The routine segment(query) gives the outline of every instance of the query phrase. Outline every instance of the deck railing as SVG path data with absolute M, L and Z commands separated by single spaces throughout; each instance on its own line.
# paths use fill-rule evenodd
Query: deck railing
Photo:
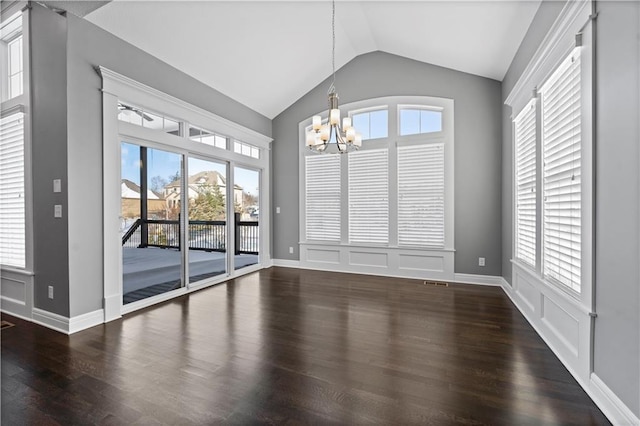
M 167 220 L 137 219 L 122 237 L 122 247 L 137 248 L 152 247 L 181 249 L 180 244 L 181 239 L 180 224 L 179 220 Z M 196 250 L 226 252 L 226 221 L 214 221 L 190 220 L 188 227 L 188 246 L 190 250 Z M 259 221 L 240 221 L 238 213 L 235 222 L 235 254 L 259 254 Z M 145 242 L 143 237 L 145 233 L 147 237 Z

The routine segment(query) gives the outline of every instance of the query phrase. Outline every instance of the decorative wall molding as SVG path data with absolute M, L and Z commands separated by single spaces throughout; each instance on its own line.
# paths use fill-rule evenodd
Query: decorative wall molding
M 566 330 L 573 330 L 576 334 L 583 335 L 590 331 L 593 319 L 586 308 L 577 306 L 569 306 L 568 299 L 560 297 L 536 279 L 531 280 L 534 276 L 518 266 L 514 262 L 513 273 L 513 287 L 503 278 L 502 283 L 503 290 L 545 343 L 554 353 L 578 383 L 613 424 L 628 425 L 640 425 L 640 420 L 633 413 L 597 375 L 590 371 L 590 342 L 578 339 L 572 342 L 571 337 L 566 335 Z M 519 286 L 523 284 L 522 276 L 532 281 L 530 293 L 520 291 Z M 551 310 L 555 316 L 553 321 L 544 320 Z M 575 327 L 571 328 L 571 321 L 575 321 Z M 557 306 L 550 309 L 551 303 Z M 545 303 L 550 303 L 545 309 Z
M 22 270 L 2 269 L 0 279 L 0 310 L 14 316 L 31 321 L 32 316 L 33 298 L 34 273 Z
M 576 0 L 567 3 L 550 29 L 506 99 L 504 104 L 512 106 L 513 112 L 517 114 L 532 97 L 532 92 L 540 82 L 544 82 L 563 57 L 567 55 L 575 45 L 575 34 L 579 33 L 590 18 L 591 10 L 591 0 Z
M 454 250 L 429 250 L 407 249 L 392 247 L 368 247 L 344 244 L 330 244 L 300 243 L 300 267 L 306 269 L 312 269 L 383 276 L 422 279 L 429 279 L 453 281 L 454 277 Z
M 213 113 L 172 96 L 104 67 L 98 66 L 96 70 L 103 80 L 103 92 L 111 94 L 117 97 L 124 96 L 123 100 L 132 101 L 138 100 L 143 104 L 135 106 L 147 107 L 157 111 L 158 105 L 162 105 L 160 112 L 168 114 L 175 118 L 190 122 L 201 126 L 205 125 L 213 130 L 246 142 L 254 144 L 265 149 L 270 149 L 270 144 L 273 139 L 260 133 Z M 129 99 L 126 94 L 136 92 L 135 99 Z M 146 105 L 144 105 L 146 99 L 150 99 Z

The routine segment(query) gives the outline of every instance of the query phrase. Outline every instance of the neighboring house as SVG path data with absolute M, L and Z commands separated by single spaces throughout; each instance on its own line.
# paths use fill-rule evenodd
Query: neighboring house
M 126 219 L 140 217 L 140 205 L 141 191 L 140 186 L 127 179 L 122 179 L 121 184 L 121 216 Z M 147 198 L 148 218 L 165 219 L 166 217 L 165 201 L 162 195 L 151 190 L 147 190 Z
M 188 184 L 188 198 L 191 200 L 195 199 L 203 190 L 203 188 L 211 188 L 217 185 L 224 198 L 226 198 L 226 180 L 218 171 L 202 171 L 189 177 Z M 164 187 L 164 198 L 166 201 L 167 208 L 171 209 L 179 206 L 180 195 L 181 191 L 181 179 L 177 179 Z M 234 187 L 234 203 L 238 205 L 242 206 L 243 194 L 243 188 L 236 184 Z

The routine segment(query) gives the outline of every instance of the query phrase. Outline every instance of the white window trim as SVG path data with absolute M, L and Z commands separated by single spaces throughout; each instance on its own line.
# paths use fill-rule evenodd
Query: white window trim
M 235 271 L 229 270 L 225 279 L 246 274 L 271 264 L 269 219 L 270 205 L 270 146 L 272 139 L 257 132 L 150 87 L 103 67 L 97 67 L 96 71 L 102 76 L 103 108 L 103 200 L 105 213 L 103 217 L 104 259 L 103 281 L 104 291 L 104 323 L 119 318 L 124 313 L 211 285 L 218 281 L 209 281 L 203 284 L 183 288 L 141 304 L 130 304 L 124 307 L 122 303 L 122 268 L 118 213 L 120 209 L 120 142 L 123 137 L 132 142 L 169 150 L 185 155 L 212 157 L 222 161 L 227 161 L 231 170 L 236 166 L 262 171 L 260 178 L 261 191 L 260 204 L 261 217 L 260 264 L 253 268 L 245 268 Z M 172 135 L 160 130 L 151 129 L 118 120 L 118 101 L 129 103 L 176 118 L 180 122 L 181 136 Z M 220 134 L 224 134 L 256 146 L 261 150 L 260 160 L 191 140 L 185 135 L 185 122 L 201 128 L 211 129 Z M 233 188 L 233 174 L 229 173 L 229 188 Z
M 440 249 L 426 247 L 398 246 L 398 235 L 396 226 L 389 226 L 389 244 L 384 246 L 365 244 L 351 244 L 348 240 L 348 209 L 343 209 L 341 216 L 341 232 L 342 238 L 340 242 L 326 242 L 308 241 L 306 237 L 304 175 L 305 155 L 329 155 L 311 153 L 304 144 L 306 128 L 311 125 L 311 117 L 299 123 L 299 174 L 301 183 L 299 190 L 299 207 L 300 263 L 302 267 L 403 277 L 452 280 L 454 276 L 454 127 L 453 119 L 455 102 L 451 99 L 423 96 L 389 96 L 341 105 L 342 115 L 365 111 L 373 111 L 385 108 L 389 110 L 388 137 L 363 141 L 363 149 L 389 148 L 389 224 L 397 224 L 397 147 L 418 142 L 444 142 L 445 148 L 445 246 Z M 398 105 L 429 106 L 443 110 L 443 132 L 400 136 L 398 126 Z M 364 256 L 369 256 L 373 259 L 384 259 L 384 265 L 362 262 Z M 343 206 L 348 203 L 348 191 L 344 187 L 341 195 Z M 347 176 L 347 162 L 342 160 L 342 176 Z M 328 111 L 324 110 L 320 115 L 326 120 Z
M 504 103 L 511 107 L 515 117 L 533 97 L 537 97 L 537 87 L 541 87 L 576 46 L 577 34 L 581 34 L 583 48 L 581 52 L 582 140 L 581 154 L 582 192 L 582 226 L 581 293 L 576 294 L 568 289 L 545 280 L 542 275 L 541 266 L 542 199 L 541 146 L 540 119 L 537 124 L 538 139 L 537 146 L 537 185 L 538 193 L 536 211 L 537 253 L 535 270 L 523 264 L 516 259 L 512 259 L 512 285 L 504 288 L 519 309 L 585 390 L 591 394 L 593 381 L 592 372 L 594 312 L 593 257 L 593 108 L 593 34 L 592 15 L 594 4 L 589 0 L 581 0 L 567 3 Z M 515 202 L 512 203 L 512 252 L 515 253 Z M 511 165 L 515 165 L 515 149 L 512 149 Z M 515 168 L 512 167 L 511 183 L 515 183 Z M 514 191 L 516 187 L 512 184 L 512 200 L 516 199 Z M 512 141 L 515 140 L 513 121 L 512 122 Z M 537 117 L 539 118 L 540 101 L 538 103 Z
M 29 17 L 30 10 L 26 2 L 19 1 L 2 10 L 3 16 L 12 16 L 18 13 L 22 12 L 23 60 L 23 94 L 1 103 L 0 113 L 3 117 L 19 111 L 24 112 L 24 180 L 25 202 L 25 267 L 21 268 L 0 265 L 1 270 L 23 275 L 33 276 L 33 199 L 31 154 L 32 150 L 30 94 L 30 59 L 29 48 L 30 44 Z

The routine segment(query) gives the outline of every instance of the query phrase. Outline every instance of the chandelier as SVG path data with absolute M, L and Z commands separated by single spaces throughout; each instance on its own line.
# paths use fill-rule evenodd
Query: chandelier
M 312 117 L 312 129 L 306 133 L 306 145 L 310 150 L 318 152 L 334 152 L 345 153 L 350 151 L 359 149 L 362 144 L 362 136 L 358 133 L 352 125 L 352 121 L 351 117 L 343 117 L 341 126 L 340 119 L 340 111 L 338 105 L 338 97 L 335 87 L 335 0 L 332 0 L 332 82 L 328 91 L 328 103 L 329 107 L 328 122 L 323 124 L 321 116 L 317 115 Z M 335 145 L 337 148 L 330 148 L 330 145 Z

